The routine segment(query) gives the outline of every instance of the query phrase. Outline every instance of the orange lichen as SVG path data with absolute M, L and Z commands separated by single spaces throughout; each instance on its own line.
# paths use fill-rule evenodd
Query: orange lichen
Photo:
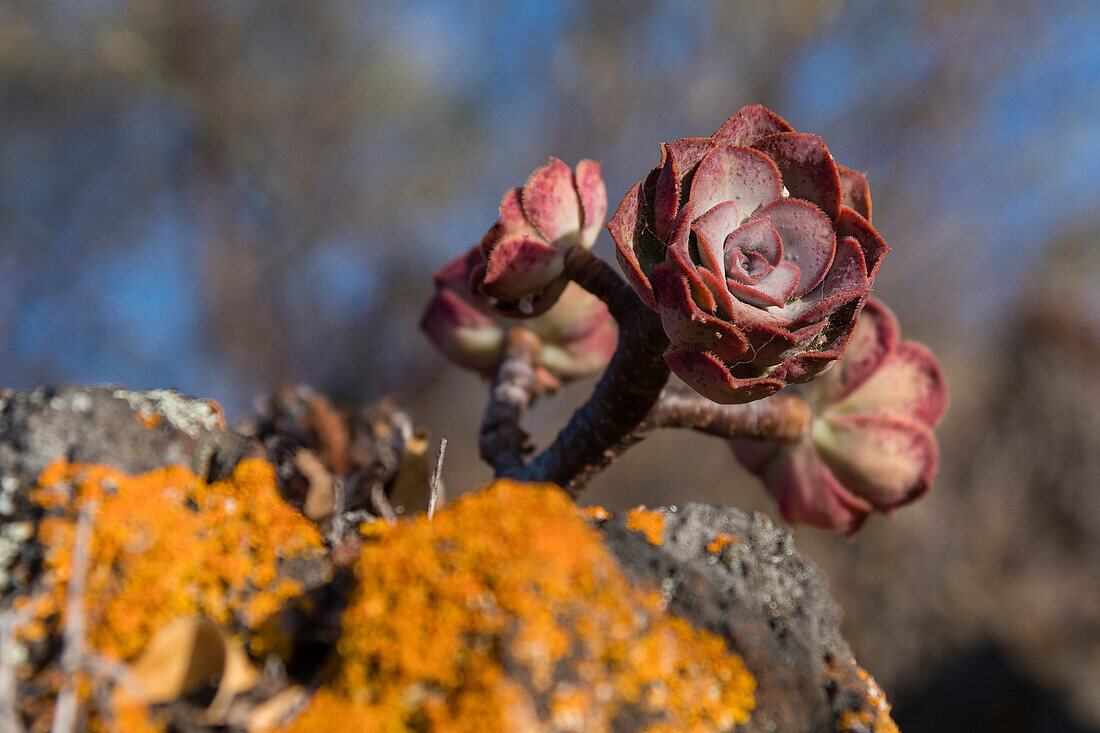
M 856 671 L 857 676 L 866 686 L 867 693 L 866 704 L 857 711 L 846 711 L 841 714 L 838 726 L 839 733 L 852 733 L 869 730 L 873 733 L 899 733 L 899 729 L 890 716 L 891 707 L 887 701 L 886 696 L 873 678 L 867 671 L 860 667 Z
M 613 720 L 636 720 L 639 730 L 728 730 L 747 720 L 754 703 L 755 681 L 721 638 L 662 611 L 659 593 L 633 588 L 601 540 L 559 488 L 500 481 L 480 492 L 464 496 L 430 520 L 420 516 L 366 540 L 355 569 L 358 582 L 342 621 L 342 633 L 323 687 L 291 729 L 297 733 L 331 730 L 334 721 L 351 731 L 426 729 L 452 732 L 527 729 L 534 723 L 576 722 L 575 730 L 609 731 Z
M 736 535 L 727 533 L 719 533 L 707 546 L 708 552 L 712 554 L 718 554 L 727 546 L 738 543 L 739 539 Z
M 643 507 L 639 507 L 630 510 L 627 515 L 626 526 L 628 530 L 643 533 L 650 544 L 657 545 L 663 544 L 664 517 L 660 512 L 648 510 Z
M 226 481 L 207 484 L 179 465 L 132 476 L 105 466 L 56 462 L 42 473 L 31 500 L 46 510 L 37 535 L 46 549 L 41 576 L 46 590 L 27 604 L 34 609 L 35 623 L 22 634 L 57 633 L 63 618 L 68 581 L 72 571 L 76 520 L 81 511 L 94 511 L 86 594 L 86 613 L 89 644 L 98 652 L 114 659 L 129 660 L 140 652 L 155 631 L 181 615 L 200 614 L 228 627 L 248 630 L 252 647 L 257 654 L 283 650 L 288 641 L 274 623 L 265 623 L 276 610 L 303 591 L 297 583 L 279 575 L 280 564 L 287 559 L 314 557 L 323 552 L 323 543 L 315 527 L 279 498 L 272 465 L 252 458 L 241 462 Z
M 160 414 L 141 411 L 136 411 L 133 413 L 136 420 L 144 427 L 148 429 L 154 428 L 161 424 L 164 420 L 164 417 Z
M 582 507 L 578 507 L 578 511 L 582 516 L 591 521 L 600 522 L 607 521 L 613 518 L 613 514 L 601 506 L 586 506 Z

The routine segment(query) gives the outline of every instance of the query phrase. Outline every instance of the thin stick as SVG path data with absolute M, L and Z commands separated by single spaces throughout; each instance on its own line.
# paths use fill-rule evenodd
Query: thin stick
M 16 660 L 13 651 L 15 644 L 15 630 L 17 626 L 30 620 L 30 614 L 11 609 L 0 613 L 0 729 L 14 733 L 23 733 L 24 729 L 17 708 L 17 687 Z
M 441 476 L 442 469 L 447 443 L 447 438 L 441 438 L 439 444 L 435 457 L 435 464 L 431 475 L 430 484 L 430 492 L 427 512 L 428 520 L 432 519 L 437 508 L 442 503 L 444 489 Z
M 537 392 L 536 364 L 542 347 L 540 339 L 533 332 L 521 327 L 512 327 L 506 334 L 501 361 L 498 367 L 481 427 L 479 445 L 481 458 L 492 466 L 496 476 L 514 475 L 523 469 L 528 436 L 519 425 L 524 414 Z
M 76 676 L 82 665 L 86 624 L 84 609 L 86 581 L 90 563 L 90 548 L 94 515 L 97 508 L 96 502 L 92 501 L 82 507 L 77 516 L 72 565 L 72 573 L 68 584 L 60 663 L 62 675 L 62 685 L 56 701 L 50 733 L 73 733 L 75 726 L 77 709 Z
M 345 508 L 346 510 L 347 483 L 354 485 L 359 479 L 358 471 L 350 475 L 346 480 L 335 475 L 333 481 L 334 502 L 331 525 L 328 538 L 330 545 L 334 545 L 342 540 L 346 527 Z

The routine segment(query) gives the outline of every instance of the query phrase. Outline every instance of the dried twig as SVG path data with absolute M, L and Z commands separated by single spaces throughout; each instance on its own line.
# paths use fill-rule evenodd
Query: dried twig
M 427 513 L 428 519 L 432 519 L 437 508 L 440 504 L 442 500 L 444 492 L 441 475 L 444 458 L 447 445 L 447 438 L 441 438 L 439 444 L 435 457 L 435 461 L 429 485 L 430 491 Z
M 331 517 L 331 525 L 328 539 L 330 545 L 335 545 L 342 540 L 346 527 L 346 519 L 345 515 L 348 491 L 347 484 L 355 484 L 358 479 L 358 475 L 354 473 L 346 479 L 337 476 L 333 477 L 333 486 L 334 502 Z
M 82 666 L 86 628 L 85 605 L 85 588 L 90 562 L 91 541 L 94 515 L 97 508 L 96 502 L 92 501 L 81 508 L 77 516 L 71 575 L 68 585 L 60 660 L 62 682 L 55 706 L 50 733 L 72 733 L 75 728 L 77 712 L 76 676 Z

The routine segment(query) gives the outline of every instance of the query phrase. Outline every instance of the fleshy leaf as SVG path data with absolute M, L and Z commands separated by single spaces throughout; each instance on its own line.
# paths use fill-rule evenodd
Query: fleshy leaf
M 752 146 L 771 157 L 781 173 L 783 182 L 791 197 L 807 200 L 819 206 L 829 218 L 835 220 L 839 214 L 841 199 L 841 185 L 837 167 L 823 141 L 815 135 L 794 132 L 777 134 L 760 140 Z
M 548 240 L 563 250 L 575 243 L 578 237 L 581 224 L 581 212 L 573 172 L 567 165 L 557 158 L 551 157 L 548 163 L 533 172 L 523 188 L 522 197 L 523 208 L 528 220 Z
M 768 157 L 754 150 L 728 145 L 720 145 L 706 155 L 699 164 L 692 180 L 689 198 L 698 213 L 705 213 L 722 202 L 733 201 L 743 217 L 747 217 L 760 207 L 781 197 L 782 185 L 778 169 Z
M 750 220 L 729 235 L 724 244 L 725 267 L 728 274 L 738 273 L 749 278 L 749 282 L 756 282 L 750 269 L 739 267 L 732 257 L 738 252 L 745 255 L 752 253 L 760 255 L 770 267 L 777 266 L 783 258 L 783 243 L 778 232 L 767 218 Z
M 744 107 L 731 117 L 711 136 L 716 140 L 739 146 L 750 146 L 763 137 L 779 133 L 789 132 L 794 129 L 783 119 L 760 104 L 755 104 Z
M 810 526 L 853 534 L 858 530 L 872 509 L 871 505 L 853 494 L 839 482 L 808 440 L 781 447 L 775 455 L 754 468 L 746 462 L 746 467 L 761 475 L 766 488 L 777 500 L 781 515 L 790 523 Z M 735 455 L 741 460 L 743 456 L 754 459 L 749 439 L 738 439 L 730 442 Z
M 863 216 L 868 222 L 872 222 L 872 204 L 868 181 L 865 174 L 846 167 L 837 163 L 841 189 L 841 203 Z
M 835 224 L 836 233 L 838 237 L 851 236 L 857 240 L 863 250 L 867 268 L 868 277 L 873 281 L 882 260 L 890 249 L 868 220 L 849 207 L 842 206 L 840 214 Z
M 814 421 L 812 439 L 827 464 L 841 482 L 881 511 L 887 511 L 909 502 L 923 494 L 930 487 L 936 472 L 938 451 L 930 428 L 918 420 L 898 414 L 832 416 Z
M 420 327 L 448 359 L 463 367 L 485 373 L 491 372 L 499 359 L 503 338 L 503 331 L 493 320 L 476 309 L 450 290 L 439 290 L 433 297 L 421 318 Z
M 828 415 L 839 414 L 895 412 L 915 418 L 933 428 L 939 422 L 947 408 L 947 389 L 937 361 L 928 348 L 915 342 L 903 341 L 857 389 L 849 393 L 845 399 L 830 408 Z
M 681 349 L 673 346 L 663 355 L 669 367 L 677 376 L 701 395 L 719 404 L 736 404 L 749 402 L 769 396 L 780 390 L 784 386 L 783 382 L 765 377 L 741 379 L 734 377 L 717 356 L 710 352 L 691 349 Z
M 815 385 L 809 397 L 819 411 L 843 400 L 864 384 L 875 372 L 887 357 L 895 351 L 900 336 L 896 316 L 880 301 L 871 297 L 864 307 L 842 358 L 827 375 Z
M 639 227 L 639 211 L 641 182 L 627 192 L 615 213 L 605 226 L 616 243 L 616 257 L 621 269 L 643 302 L 652 309 L 656 309 L 656 302 L 647 275 L 647 271 L 643 270 L 635 245 L 637 241 L 636 233 Z
M 680 188 L 680 179 L 676 156 L 669 152 L 667 146 L 662 146 L 662 156 L 664 161 L 658 177 L 654 197 L 654 226 L 657 236 L 661 239 L 666 239 L 679 210 Z
M 728 281 L 729 289 L 738 299 L 753 305 L 763 308 L 770 306 L 780 306 L 788 300 L 797 288 L 800 277 L 798 267 L 789 262 L 781 262 L 779 266 L 775 268 L 759 279 L 757 283 L 750 285 L 741 284 L 732 280 Z
M 601 174 L 601 163 L 589 160 L 583 160 L 578 163 L 575 176 L 577 192 L 581 205 L 583 221 L 580 239 L 583 246 L 591 248 L 606 217 L 608 204 L 606 190 Z
M 701 260 L 720 280 L 725 278 L 724 254 L 725 240 L 737 228 L 741 218 L 735 202 L 727 201 L 712 208 L 693 222 L 692 229 L 696 235 Z
M 500 237 L 511 235 L 525 234 L 533 238 L 542 238 L 542 234 L 536 229 L 528 219 L 523 207 L 523 188 L 513 188 L 504 194 L 500 203 L 498 224 L 500 228 Z
M 655 270 L 652 277 L 658 304 L 658 310 L 666 333 L 672 343 L 680 347 L 712 350 L 719 358 L 729 361 L 737 360 L 745 351 L 746 343 L 740 332 L 729 323 L 713 316 L 700 309 L 691 295 L 688 283 L 682 273 L 672 266 L 663 264 Z
M 801 279 L 793 296 L 799 297 L 813 290 L 824 278 L 833 262 L 836 246 L 835 238 L 831 223 L 821 210 L 807 202 L 793 199 L 784 199 L 770 204 L 759 211 L 754 218 L 769 221 L 779 234 L 783 244 L 783 259 L 797 266 L 801 273 Z
M 560 276 L 563 270 L 562 252 L 540 240 L 524 235 L 503 238 L 493 249 L 487 263 L 487 269 L 481 284 L 481 292 L 492 297 L 509 300 L 517 300 L 534 295 Z

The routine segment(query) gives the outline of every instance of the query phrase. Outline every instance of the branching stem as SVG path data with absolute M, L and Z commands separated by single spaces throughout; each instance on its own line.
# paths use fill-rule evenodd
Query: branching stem
M 520 428 L 521 417 L 537 391 L 536 364 L 540 345 L 536 336 L 521 328 L 513 328 L 508 334 L 481 432 L 481 454 L 499 476 L 556 483 L 576 497 L 590 479 L 628 449 L 660 427 L 685 427 L 722 438 L 745 437 L 796 440 L 809 430 L 813 413 L 803 399 L 792 395 L 781 395 L 742 405 L 718 405 L 690 390 L 665 387 L 670 373 L 662 355 L 669 343 L 658 315 L 647 307 L 611 266 L 582 247 L 574 247 L 565 254 L 565 275 L 604 301 L 619 326 L 619 343 L 606 370 L 587 402 L 579 408 L 551 445 L 525 465 L 523 458 L 529 436 Z

